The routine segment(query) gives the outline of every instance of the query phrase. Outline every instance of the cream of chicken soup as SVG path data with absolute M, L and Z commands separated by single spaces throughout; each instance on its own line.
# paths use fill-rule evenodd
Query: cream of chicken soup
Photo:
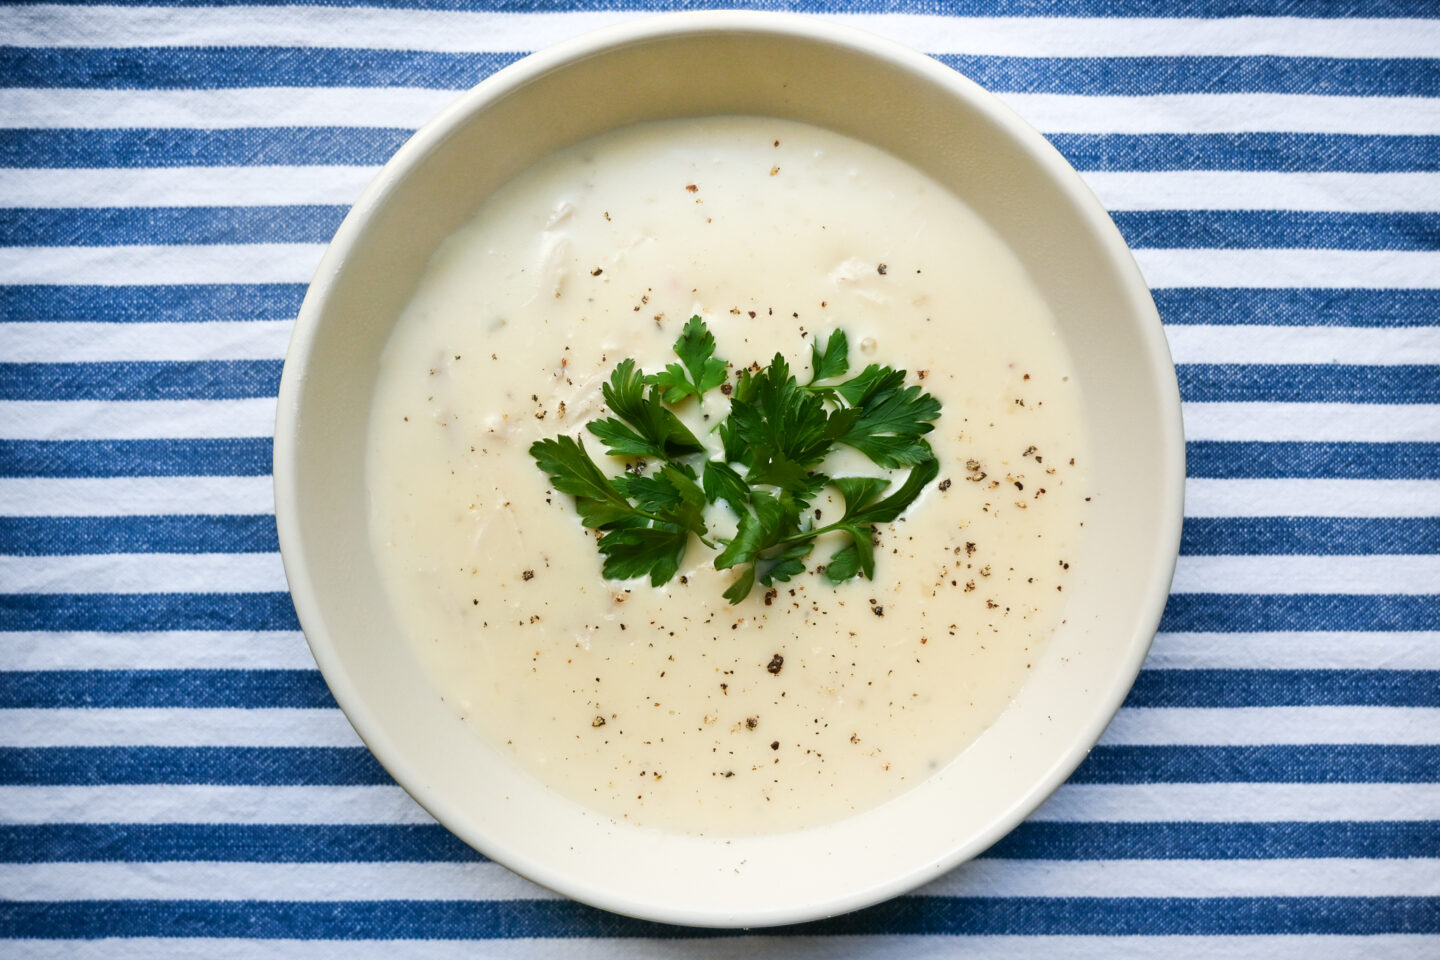
M 1012 253 L 965 204 L 916 170 L 875 148 L 819 128 L 767 118 L 723 117 L 643 124 L 613 132 L 549 156 L 500 190 L 435 255 L 384 354 L 370 425 L 369 478 L 373 548 L 395 615 L 456 716 L 555 790 L 619 820 L 699 834 L 754 834 L 830 822 L 881 803 L 946 764 L 1004 711 L 1063 612 L 1087 491 L 1079 390 L 1051 314 Z M 716 551 L 693 536 L 673 579 L 605 580 L 595 532 L 582 525 L 573 497 L 556 491 L 529 451 L 538 440 L 575 436 L 607 475 L 643 473 L 645 463 L 609 455 L 585 425 L 609 414 L 601 389 L 622 359 L 653 373 L 676 361 L 672 348 L 690 317 L 701 317 L 729 365 L 725 388 L 674 404 L 674 413 L 712 448 L 738 370 L 762 368 L 778 351 L 804 382 L 814 347 L 845 331 L 852 373 L 873 362 L 898 368 L 942 404 L 928 440 L 940 469 L 897 520 L 874 527 L 874 576 L 833 583 L 820 570 L 839 541 L 818 543 L 803 572 L 727 601 L 737 569 L 716 570 Z M 844 449 L 823 463 L 823 473 L 905 477 Z M 737 531 L 723 503 L 705 511 L 716 548 Z M 815 524 L 845 507 L 830 485 L 814 496 Z

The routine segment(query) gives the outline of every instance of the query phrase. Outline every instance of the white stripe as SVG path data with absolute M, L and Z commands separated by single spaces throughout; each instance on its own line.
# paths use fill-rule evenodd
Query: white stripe
M 0 709 L 0 746 L 34 748 L 66 746 L 247 747 L 349 747 L 364 746 L 343 714 L 336 708 L 282 709 L 84 708 Z
M 1296 516 L 1333 517 L 1424 517 L 1440 515 L 1440 480 L 1308 479 L 1231 479 L 1189 478 L 1185 488 L 1185 513 L 1187 517 Z
M 920 895 L 1025 897 L 1042 896 L 1093 897 L 1129 897 L 1162 895 L 1196 897 L 1341 896 L 1422 896 L 1440 894 L 1440 861 L 1428 859 L 1361 860 L 1360 859 L 1047 861 L 973 860 L 915 892 Z
M 214 167 L 70 169 L 15 169 L 0 180 L 0 206 L 33 208 L 58 207 L 238 206 L 304 204 L 352 204 L 379 168 L 358 166 L 244 166 Z M 1382 172 L 1176 171 L 1088 171 L 1081 175 L 1110 210 L 1167 210 L 1172 209 L 1379 212 L 1440 210 L 1440 174 L 1427 172 Z
M 283 126 L 417 127 L 460 95 L 461 91 L 412 88 L 312 87 L 271 87 L 213 90 L 6 89 L 0 92 L 0 126 L 15 128 L 229 128 Z M 1261 94 L 1184 94 L 1128 97 L 1038 93 L 1008 93 L 999 96 L 1036 128 L 1046 132 L 1119 133 L 1328 132 L 1352 134 L 1425 135 L 1440 133 L 1440 98 Z
M 0 357 L 7 362 L 37 362 L 192 361 L 223 360 L 278 359 L 285 357 L 293 322 L 288 320 L 264 321 L 166 322 L 28 322 L 0 323 Z
M 219 786 L 204 785 L 114 786 L 44 786 L 0 786 L 0 823 L 25 824 L 78 822 L 107 823 L 364 824 L 434 824 L 434 820 L 398 786 Z
M 1172 94 L 1137 97 L 1034 93 L 1001 93 L 996 95 L 1037 129 L 1049 133 L 1169 133 L 1302 132 L 1387 135 L 1427 135 L 1440 133 L 1440 98 L 1331 96 L 1290 94 Z
M 273 487 L 271 477 L 166 477 L 47 478 L 0 478 L 0 516 L 252 515 L 273 513 Z M 1185 510 L 1187 517 L 1426 517 L 1440 515 L 1440 480 L 1299 479 L 1227 479 L 1193 478 L 1186 481 Z
M 1128 18 L 1099 19 L 1046 17 L 963 18 L 925 15 L 834 15 L 827 18 L 874 32 L 925 52 L 1028 57 L 1073 57 L 1249 55 L 1364 57 L 1433 57 L 1440 46 L 1440 26 L 1433 20 L 1312 20 L 1262 17 L 1230 19 Z
M 1112 210 L 1164 210 L 1169 209 L 1338 211 L 1353 212 L 1440 211 L 1440 173 L 1371 173 L 1284 171 L 1181 170 L 1177 171 L 1089 171 L 1081 175 L 1106 207 Z
M 63 247 L 0 247 L 0 284 L 97 284 L 101 285 L 235 283 L 309 283 L 327 244 L 266 244 Z
M 528 52 L 606 26 L 650 15 L 646 13 L 574 12 L 559 14 L 505 14 L 478 12 L 345 8 L 344 30 L 337 30 L 334 11 L 322 8 L 274 7 L 208 8 L 196 11 L 159 8 L 93 7 L 87 16 L 74 8 L 41 5 L 0 10 L 0 35 L 7 35 L 7 43 L 22 46 L 109 47 L 192 46 L 302 46 L 450 52 Z M 1377 25 L 1363 31 L 1383 45 L 1394 42 Z
M 407 88 L 339 88 L 273 87 L 258 89 L 190 90 L 64 90 L 0 89 L 0 127 L 57 129 L 74 128 L 187 128 L 218 129 L 281 126 L 331 126 L 415 129 L 454 100 L 462 91 Z
M 119 633 L 30 631 L 0 633 L 0 670 L 73 669 L 211 669 L 234 668 L 273 669 L 312 669 L 316 663 L 299 631 L 236 631 L 176 631 Z M 1147 668 L 1286 669 L 1440 669 L 1440 632 L 1158 633 L 1146 664 Z
M 326 244 L 275 244 L 0 248 L 0 284 L 96 284 L 105 285 L 195 283 L 309 283 Z M 1440 253 L 1425 251 L 1379 251 L 1264 249 L 1138 249 L 1132 253 L 1151 287 L 1336 288 L 1430 288 L 1440 274 Z
M 1440 555 L 1367 555 L 1359 556 L 1179 556 L 1171 593 L 1297 594 L 1428 595 L 1440 593 Z
M 278 554 L 101 554 L 72 556 L 0 557 L 0 593 L 35 593 L 262 592 L 288 589 Z M 1440 555 L 1357 556 L 1181 556 L 1178 561 L 1172 593 L 1426 595 L 1435 593 L 1440 582 Z
M 1371 935 L 1226 935 L 1221 938 L 1183 935 L 1135 936 L 970 935 L 963 932 L 929 935 L 813 935 L 776 937 L 767 933 L 701 938 L 527 938 L 488 940 L 481 945 L 465 940 L 407 940 L 401 949 L 394 941 L 141 938 L 89 940 L 4 940 L 6 955 L 13 960 L 216 960 L 396 960 L 474 960 L 478 955 L 493 960 L 599 960 L 621 956 L 633 960 L 754 960 L 757 956 L 782 955 L 788 960 L 919 960 L 962 956 L 968 960 L 1013 960 L 1030 957 L 1064 960 L 1217 960 L 1354 960 L 1363 956 L 1391 960 L 1433 960 L 1440 952 L 1440 936 L 1409 934 Z
M 1440 820 L 1440 784 L 1345 783 L 1323 784 L 1245 783 L 1210 783 L 1204 784 L 1064 785 L 1029 819 L 1039 822 L 1299 822 Z
M 175 631 L 122 633 L 37 631 L 0 633 L 0 670 L 71 669 L 312 669 L 316 663 L 299 631 L 236 631 Z M 1200 633 L 1158 633 L 1146 664 L 1147 668 L 1284 669 L 1440 669 L 1440 632 L 1386 632 Z
M 241 515 L 274 514 L 273 486 L 270 476 L 240 477 L 166 477 L 50 478 L 0 478 L 0 516 L 78 516 Z
M 1405 669 L 1440 670 L 1440 633 L 1419 631 L 1371 632 L 1261 632 L 1247 633 L 1184 632 L 1158 633 L 1144 666 L 1153 669 L 1377 669 Z
M 254 554 L 112 554 L 24 557 L 0 557 L 0 593 L 55 593 L 250 592 L 285 591 L 287 587 L 278 552 Z M 1433 595 L 1440 584 L 1440 555 L 1368 555 L 1362 556 L 1180 556 L 1172 588 L 1173 593 Z
M 1407 707 L 1309 706 L 1299 707 L 1155 708 L 1127 708 L 1120 710 L 1099 742 L 1106 745 L 1229 745 L 1358 744 L 1440 745 L 1440 709 Z
M 456 900 L 555 899 L 558 895 L 526 881 L 496 863 L 242 863 L 170 862 L 161 869 L 149 863 L 51 863 L 6 865 L 0 872 L 0 898 L 23 901 L 109 899 L 336 901 L 381 899 Z M 1434 859 L 1366 859 L 1043 861 L 975 860 L 918 890 L 919 895 L 980 897 L 1145 897 L 1163 893 L 1184 896 L 1422 896 L 1440 894 L 1440 872 Z
M 427 824 L 435 821 L 398 786 L 286 786 L 136 785 L 68 786 L 0 786 L 0 823 L 25 824 L 80 822 L 102 823 L 389 824 Z M 1333 784 L 1210 783 L 1206 784 L 1063 785 L 1030 819 L 1049 822 L 1285 822 L 1440 820 L 1440 784 L 1341 783 Z
M 221 167 L 69 169 L 10 169 L 0 181 L 0 207 L 82 207 L 89 208 L 171 206 L 232 206 L 310 204 L 352 204 L 380 168 L 357 166 L 243 166 Z
M 492 862 L 440 863 L 307 863 L 167 862 L 162 868 L 148 863 L 73 863 L 7 864 L 0 868 L 0 900 L 57 900 L 114 899 L 327 901 L 388 899 L 465 900 L 558 899 L 558 895 L 517 876 L 504 867 Z
M 1186 440 L 1194 441 L 1298 441 L 1311 442 L 1344 441 L 1377 442 L 1440 441 L 1440 404 L 1371 404 L 1272 402 L 1189 402 L 1182 404 Z
M 325 244 L 279 244 L 0 248 L 0 284 L 144 284 L 260 282 L 309 283 L 324 251 Z M 1429 288 L 1440 274 L 1440 254 L 1428 251 L 1380 251 L 1256 249 L 1140 249 L 1132 252 L 1150 287 L 1339 288 Z
M 1131 252 L 1151 288 L 1195 287 L 1290 288 L 1431 288 L 1440 274 L 1440 254 L 1430 251 L 1393 251 L 1298 249 L 1157 249 L 1135 249 Z
M 187 593 L 284 592 L 288 590 L 279 553 L 247 554 L 113 554 L 26 557 L 0 556 L 0 594 L 23 593 L 120 593 Z
M 1340 363 L 1365 365 L 1440 364 L 1440 327 L 1407 327 L 1382 329 L 1324 326 L 1203 325 L 1174 324 L 1164 326 L 1174 363 L 1269 364 L 1319 364 Z
M 347 8 L 344 31 L 337 30 L 329 10 L 297 7 L 213 8 L 202 10 L 21 5 L 0 9 L 0 33 L 16 46 L 136 47 L 163 46 L 303 46 L 462 52 L 535 50 L 598 28 L 650 15 L 646 12 L 495 13 Z M 1440 46 L 1440 32 L 1432 19 L 1313 19 L 1262 17 L 1232 19 L 1003 17 L 973 18 L 909 14 L 821 14 L 821 18 L 866 30 L 927 52 L 1050 57 L 1249 55 L 1358 57 L 1432 57 Z
M 269 397 L 228 400 L 87 401 L 0 401 L 0 438 L 33 440 L 268 437 L 273 434 L 276 400 Z
M 363 745 L 339 709 L 86 707 L 0 710 L 0 747 L 354 747 Z M 1404 707 L 1322 707 L 1160 708 L 1124 708 L 1117 715 L 1100 741 L 1104 745 L 1223 745 L 1364 744 L 1440 745 L 1440 709 Z
M 26 631 L 0 632 L 0 670 L 121 669 L 313 669 L 316 663 L 300 631 L 234 631 L 83 632 L 77 631 Z

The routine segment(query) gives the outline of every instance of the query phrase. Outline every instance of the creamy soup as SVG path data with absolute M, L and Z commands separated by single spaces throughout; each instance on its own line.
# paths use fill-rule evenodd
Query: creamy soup
M 540 162 L 498 192 L 435 255 L 384 354 L 369 430 L 372 547 L 393 608 L 441 696 L 474 730 L 554 789 L 617 819 L 697 834 L 755 834 L 829 822 L 883 802 L 946 764 L 1004 710 L 1062 616 L 1087 493 L 1079 392 L 1051 314 L 1012 253 L 966 205 L 925 176 L 882 151 L 819 128 L 765 118 L 725 117 L 637 125 L 571 147 Z M 714 552 L 693 539 L 679 576 L 662 586 L 603 580 L 594 533 L 581 525 L 571 497 L 555 493 L 527 451 L 537 438 L 580 436 L 604 471 L 623 472 L 583 424 L 605 413 L 599 386 L 626 356 L 652 372 L 675 360 L 670 347 L 687 319 L 698 313 L 716 335 L 719 355 L 741 368 L 781 352 L 805 378 L 813 339 L 843 328 L 852 346 L 852 372 L 873 361 L 903 368 L 944 404 L 931 439 L 941 473 L 897 522 L 879 527 L 875 577 L 834 585 L 813 571 L 835 548 L 822 543 L 809 559 L 812 570 L 732 606 L 720 596 L 737 572 L 713 569 Z M 677 410 L 703 436 L 726 409 L 720 393 Z M 833 487 L 815 501 L 823 513 L 840 509 Z M 833 469 L 881 473 L 856 456 Z

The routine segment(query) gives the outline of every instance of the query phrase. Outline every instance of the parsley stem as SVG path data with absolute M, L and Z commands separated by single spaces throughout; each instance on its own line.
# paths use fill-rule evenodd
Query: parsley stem
M 781 538 L 776 541 L 776 545 L 798 542 L 817 537 L 827 533 L 836 531 L 841 529 L 843 525 L 840 521 L 823 527 L 800 531 L 789 536 Z
M 674 518 L 667 518 L 635 507 L 627 501 L 624 501 L 625 505 L 631 509 L 635 514 L 656 522 L 675 525 Z M 715 549 L 717 545 L 704 535 L 692 530 L 700 541 L 708 548 Z

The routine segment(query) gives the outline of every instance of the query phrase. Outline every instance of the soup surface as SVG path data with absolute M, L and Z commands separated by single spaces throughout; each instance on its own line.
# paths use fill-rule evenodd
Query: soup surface
M 442 696 L 480 736 L 565 795 L 619 819 L 695 834 L 752 834 L 826 823 L 870 807 L 919 782 L 962 750 L 1002 712 L 1061 617 L 1087 495 L 1080 395 L 1050 313 L 1012 253 L 965 204 L 916 170 L 879 150 L 825 130 L 770 118 L 725 117 L 643 124 L 587 141 L 547 158 L 497 192 L 436 254 L 384 353 L 370 424 L 369 479 L 373 551 L 393 608 Z M 675 360 L 670 345 L 694 313 L 709 323 L 721 356 L 740 368 L 782 353 L 804 381 L 813 338 L 847 331 L 853 372 L 872 361 L 903 368 L 944 404 L 931 439 L 941 473 L 896 523 L 878 527 L 875 578 L 836 585 L 811 571 L 733 606 L 720 596 L 736 573 L 712 568 L 713 552 L 693 539 L 679 576 L 663 586 L 603 580 L 594 534 L 580 525 L 571 497 L 555 493 L 527 451 L 535 440 L 567 433 L 581 438 L 604 471 L 624 470 L 583 427 L 605 412 L 600 388 L 618 361 L 631 356 L 650 373 Z M 718 391 L 677 410 L 702 436 L 726 411 Z M 824 472 L 883 473 L 853 453 Z M 840 508 L 832 487 L 814 503 L 824 513 Z M 823 542 L 810 557 L 811 570 L 835 549 Z M 723 506 L 712 529 L 724 534 Z

